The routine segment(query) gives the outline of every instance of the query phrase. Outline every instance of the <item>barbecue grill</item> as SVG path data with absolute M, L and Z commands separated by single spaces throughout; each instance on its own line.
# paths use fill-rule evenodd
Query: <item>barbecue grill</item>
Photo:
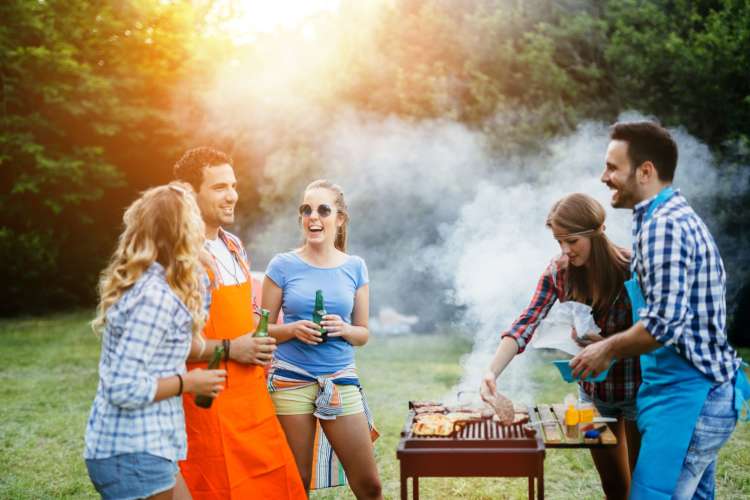
M 412 478 L 414 500 L 419 499 L 419 477 L 528 477 L 529 487 L 529 498 L 533 498 L 536 479 L 539 498 L 543 498 L 543 465 L 545 453 L 544 443 L 539 433 L 527 431 L 522 424 L 503 426 L 490 419 L 468 423 L 451 437 L 419 436 L 411 434 L 415 415 L 412 410 L 407 418 L 397 450 L 397 456 L 400 462 L 401 498 L 405 500 L 408 496 L 407 491 L 408 477 Z
M 410 401 L 410 408 L 397 450 L 397 457 L 400 463 L 401 500 L 406 500 L 408 496 L 408 479 L 412 478 L 413 499 L 419 499 L 419 477 L 528 477 L 528 498 L 544 499 L 544 470 L 545 446 L 552 448 L 596 448 L 616 446 L 617 440 L 609 429 L 602 432 L 601 437 L 595 440 L 585 440 L 583 436 L 569 437 L 564 434 L 564 410 L 562 405 L 539 405 L 527 407 L 531 423 L 504 426 L 490 418 L 467 423 L 450 437 L 414 435 L 412 431 L 415 415 Z

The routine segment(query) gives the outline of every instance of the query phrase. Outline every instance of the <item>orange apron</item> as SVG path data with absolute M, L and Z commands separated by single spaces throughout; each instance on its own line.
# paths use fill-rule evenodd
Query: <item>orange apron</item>
M 193 395 L 183 396 L 188 442 L 188 459 L 180 463 L 181 472 L 194 499 L 305 499 L 306 495 L 294 460 L 267 390 L 263 367 L 228 361 L 221 366 L 228 371 L 225 388 L 214 401 L 210 409 L 199 408 L 194 403 Z M 254 330 L 255 320 L 252 308 L 250 280 L 238 285 L 220 286 L 213 290 L 209 317 L 203 333 L 209 339 L 232 339 Z M 207 362 L 188 363 L 188 369 L 206 368 Z

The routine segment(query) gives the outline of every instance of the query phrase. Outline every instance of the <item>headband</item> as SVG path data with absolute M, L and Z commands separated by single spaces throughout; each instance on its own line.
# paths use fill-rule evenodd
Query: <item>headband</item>
M 591 229 L 573 233 L 567 233 L 563 234 L 559 233 L 553 233 L 553 236 L 557 239 L 562 239 L 575 236 L 586 236 L 595 234 L 603 234 L 606 228 L 604 224 L 595 229 Z

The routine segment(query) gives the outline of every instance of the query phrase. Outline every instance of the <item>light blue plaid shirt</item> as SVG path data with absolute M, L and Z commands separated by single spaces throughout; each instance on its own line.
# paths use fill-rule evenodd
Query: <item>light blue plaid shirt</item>
M 99 459 L 127 453 L 145 452 L 175 461 L 186 458 L 186 437 L 182 398 L 174 396 L 154 403 L 158 379 L 184 373 L 192 336 L 192 319 L 187 309 L 166 283 L 164 267 L 155 262 L 107 311 L 99 367 L 99 383 L 86 429 L 84 458 Z M 205 299 L 207 308 L 210 297 L 206 291 Z
M 716 382 L 724 382 L 732 379 L 741 362 L 728 342 L 725 329 L 726 316 L 725 271 L 717 246 L 704 223 L 688 204 L 678 190 L 644 223 L 645 216 L 653 197 L 634 206 L 633 219 L 634 258 L 631 265 L 639 277 L 647 306 L 639 311 L 641 320 L 659 343 L 672 347 L 695 366 L 698 370 Z

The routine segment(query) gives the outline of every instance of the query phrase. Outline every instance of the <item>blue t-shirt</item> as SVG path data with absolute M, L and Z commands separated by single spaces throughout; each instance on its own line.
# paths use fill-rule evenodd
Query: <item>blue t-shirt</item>
M 355 294 L 358 289 L 369 282 L 368 272 L 364 260 L 357 256 L 349 256 L 342 265 L 332 268 L 321 268 L 310 265 L 301 259 L 296 252 L 292 251 L 276 255 L 269 263 L 266 274 L 274 283 L 282 289 L 282 307 L 285 323 L 290 323 L 300 320 L 312 320 L 316 291 L 322 289 L 326 313 L 339 315 L 344 321 L 350 324 Z M 333 373 L 354 363 L 354 347 L 341 337 L 329 337 L 328 341 L 315 346 L 306 344 L 295 338 L 279 344 L 275 354 L 277 358 L 304 369 L 316 376 Z

